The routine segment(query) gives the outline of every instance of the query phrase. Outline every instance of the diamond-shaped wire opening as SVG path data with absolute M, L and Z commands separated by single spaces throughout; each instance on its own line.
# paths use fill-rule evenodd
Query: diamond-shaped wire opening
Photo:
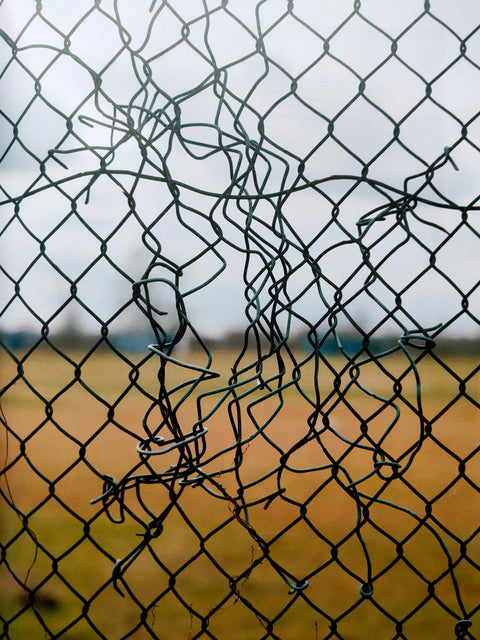
M 56 425 L 51 422 L 48 422 L 29 439 L 26 445 L 26 454 L 33 465 L 42 475 L 52 481 L 64 473 L 69 466 L 77 462 L 78 458 L 78 445 L 73 442 L 70 438 L 60 432 Z M 68 430 L 69 426 L 68 422 L 61 427 Z M 55 407 L 53 411 L 55 421 Z
M 95 472 L 95 463 L 98 467 L 98 460 L 94 458 L 90 461 L 88 453 L 85 455 L 86 461 L 78 460 L 76 464 L 64 470 L 64 474 L 62 478 L 55 483 L 55 498 L 68 513 L 75 514 L 80 518 L 86 519 L 94 517 L 98 510 L 98 505 L 91 504 L 91 501 L 101 494 L 103 483 L 103 467 Z
M 40 59 L 36 62 L 40 62 L 43 53 L 42 48 L 39 43 L 49 42 L 54 48 L 50 55 L 58 53 L 58 50 L 63 48 L 64 42 L 62 35 L 50 24 L 45 20 L 41 13 L 37 12 L 37 14 L 33 19 L 28 21 L 28 26 L 22 30 L 21 35 L 18 40 L 18 44 L 22 50 L 19 57 L 23 60 L 23 55 L 33 49 Z
M 91 500 L 102 494 L 102 474 L 105 473 L 120 480 L 140 461 L 136 449 L 138 442 L 144 435 L 140 424 L 132 423 L 123 424 L 116 421 L 106 423 L 98 428 L 97 432 L 93 434 L 86 448 L 85 456 L 88 466 L 78 465 L 76 473 L 76 480 L 84 476 L 85 488 L 84 502 L 86 507 Z M 70 486 L 70 491 L 74 491 L 75 478 L 70 478 L 71 474 L 62 481 L 62 487 Z M 112 462 L 106 465 L 103 461 L 107 450 L 112 452 Z M 94 475 L 90 469 L 90 465 L 98 472 Z M 168 463 L 174 463 L 172 458 Z
M 379 181 L 400 189 L 403 188 L 404 181 L 408 176 L 415 175 L 424 170 L 424 166 L 420 163 L 411 150 L 406 149 L 400 142 L 396 141 L 386 148 L 382 153 L 370 166 L 369 175 Z
M 335 137 L 359 158 L 365 162 L 369 161 L 389 144 L 393 136 L 393 127 L 391 122 L 377 109 L 372 106 L 363 98 L 358 98 L 335 122 Z
M 237 82 L 242 82 L 243 90 L 234 92 L 241 98 L 249 96 L 247 107 L 262 116 L 273 107 L 276 103 L 280 101 L 291 92 L 292 88 L 291 81 L 284 72 L 276 67 L 272 67 L 266 75 L 265 72 L 265 60 L 260 56 L 251 59 L 247 72 L 249 71 L 247 79 L 241 77 L 237 79 L 237 75 L 240 75 L 240 71 L 235 68 L 229 71 L 229 79 L 227 85 L 230 89 L 230 76 L 233 76 L 232 90 L 238 86 Z
M 22 365 L 23 373 L 30 387 L 35 389 L 35 391 L 48 401 L 53 400 L 56 396 L 70 385 L 74 376 L 74 369 L 73 364 L 66 359 L 58 356 L 51 350 L 47 348 L 46 349 L 33 351 L 25 360 Z M 50 368 L 51 376 L 46 378 L 44 372 L 46 367 Z
M 127 105 L 138 89 L 138 78 L 131 64 L 131 55 L 128 50 L 124 50 L 119 54 L 117 54 L 106 70 L 102 74 L 102 91 L 111 98 L 112 102 L 118 105 Z M 99 136 L 98 127 L 95 127 L 96 135 Z M 78 132 L 80 132 L 80 126 L 78 126 Z M 141 7 L 137 7 L 137 12 L 140 8 Z
M 8 450 L 8 457 L 11 461 L 18 453 L 19 443 L 38 427 L 38 424 L 45 420 L 45 399 L 39 396 L 37 392 L 28 386 L 28 382 L 19 378 L 2 397 L 2 405 L 9 429 L 8 440 L 8 448 L 6 444 L 4 449 Z
M 456 358 L 452 359 L 442 352 L 440 345 L 434 358 L 427 356 L 417 363 L 417 371 L 420 377 L 421 383 L 421 394 L 424 416 L 430 420 L 434 419 L 445 407 L 458 401 L 461 382 L 458 379 L 458 370 L 454 365 Z M 448 411 L 451 416 L 450 411 L 455 411 L 454 406 Z M 459 442 L 463 439 L 458 433 Z M 453 450 L 457 449 L 454 445 Z M 468 437 L 468 433 L 464 434 Z M 452 368 L 454 372 L 452 375 Z
M 291 575 L 295 576 L 300 584 L 303 578 L 312 574 L 331 559 L 331 547 L 327 543 L 320 539 L 316 533 L 305 521 L 301 520 L 291 526 L 287 525 L 283 533 L 279 530 L 273 543 L 269 542 L 270 557 Z
M 103 71 L 115 57 L 118 52 L 122 47 L 122 43 L 119 37 L 118 28 L 114 21 L 108 18 L 98 10 L 93 12 L 88 16 L 88 20 L 81 22 L 76 28 L 71 38 L 70 50 L 75 56 L 79 58 L 95 72 L 98 73 Z M 117 47 L 113 47 L 113 43 L 118 43 Z
M 212 529 L 213 535 L 209 536 L 206 542 L 205 547 L 208 553 L 229 577 L 236 579 L 240 577 L 239 584 L 248 579 L 252 565 L 254 565 L 261 553 L 255 541 L 246 529 L 235 519 L 224 526 L 217 530 Z M 233 544 L 236 550 L 235 554 L 230 553 Z
M 70 280 L 77 280 L 80 275 L 97 259 L 99 251 L 98 250 L 99 241 L 86 229 L 84 224 L 74 215 L 69 215 L 62 224 L 48 239 L 45 244 L 45 253 L 50 261 Z
M 311 153 L 306 162 L 306 174 L 312 180 L 318 180 L 320 176 L 324 176 L 326 171 L 338 174 L 356 175 L 362 169 L 361 160 L 356 157 L 335 140 L 329 137 L 325 140 L 316 140 L 312 148 Z M 335 129 L 332 134 L 335 135 Z
M 111 180 L 105 177 L 100 177 L 93 186 L 90 192 L 90 197 L 88 203 L 78 203 L 76 210 L 80 220 L 100 238 L 106 240 L 113 235 L 118 228 L 121 228 L 125 220 L 128 219 L 128 205 L 125 196 L 122 192 L 120 187 Z M 108 204 L 114 202 L 117 206 L 116 214 L 113 217 L 109 212 Z
M 232 506 L 227 500 L 223 501 L 216 498 L 200 488 L 194 488 L 183 493 L 180 505 L 183 511 L 187 515 L 192 527 L 202 539 L 207 540 L 206 546 L 211 552 L 215 558 L 214 550 L 216 537 L 218 529 L 221 541 L 224 537 L 223 528 L 226 525 L 230 531 L 227 523 L 234 518 Z M 235 533 L 242 542 L 242 545 L 246 544 L 246 540 L 244 532 L 240 531 Z M 237 562 L 231 558 L 230 562 Z
M 449 146 L 455 141 L 459 139 L 461 134 L 461 125 L 432 102 L 427 100 L 415 109 L 401 125 L 399 139 L 409 150 L 431 162 L 443 152 L 445 146 Z M 437 180 L 433 180 L 436 185 Z
M 239 595 L 246 604 L 250 604 L 255 607 L 263 618 L 259 620 L 265 626 L 267 619 L 273 620 L 279 615 L 283 621 L 282 612 L 289 609 L 294 599 L 289 592 L 289 587 L 272 565 L 265 560 L 261 564 L 257 565 L 249 575 L 245 579 L 238 582 L 236 587 Z M 238 615 L 240 607 L 238 603 L 235 607 Z M 221 611 L 216 615 L 221 615 Z
M 177 510 L 173 510 L 169 515 L 157 540 L 151 543 L 152 550 L 162 561 L 166 560 L 165 565 L 170 572 L 177 574 L 190 560 L 200 552 L 200 541 L 194 530 L 188 524 Z M 150 506 L 155 506 L 155 501 L 151 501 Z M 162 512 L 159 504 L 158 507 L 158 513 Z M 165 559 L 168 552 L 168 560 Z M 157 494 L 160 492 L 157 487 Z M 161 502 L 157 498 L 157 503 Z M 221 579 L 220 574 L 217 578 Z
M 391 42 L 382 32 L 364 20 L 357 14 L 330 40 L 330 53 L 363 78 L 369 74 L 385 60 L 391 53 Z
M 83 537 L 84 522 L 73 514 L 68 514 L 62 505 L 56 499 L 51 499 L 29 518 L 29 525 L 34 532 L 36 539 L 42 546 L 46 548 L 51 555 L 57 558 L 67 553 L 77 545 L 79 540 Z M 57 535 L 59 530 L 62 530 L 62 536 Z
M 299 79 L 296 93 L 303 101 L 323 115 L 330 119 L 337 115 L 358 93 L 358 79 L 341 64 L 329 56 L 325 56 L 303 75 Z
M 459 56 L 459 46 L 457 38 L 447 29 L 431 16 L 427 14 L 413 24 L 408 30 L 398 41 L 398 57 L 405 62 L 427 81 L 432 80 Z
M 445 579 L 446 586 L 451 592 L 449 595 L 450 598 L 454 597 L 454 584 L 449 573 L 449 563 L 450 559 L 438 539 L 438 528 L 427 523 L 427 526 L 423 525 L 402 545 L 402 557 L 404 561 L 417 576 L 421 577 L 424 583 L 425 587 L 430 583 L 438 583 L 442 576 L 447 575 Z M 457 563 L 458 551 L 454 544 L 449 544 L 447 548 L 452 558 L 453 562 Z
M 72 589 L 64 589 L 65 597 L 78 607 L 76 614 L 80 616 L 82 599 L 89 599 L 111 579 L 112 559 L 96 548 L 89 539 L 83 539 L 66 554 L 58 557 L 57 563 L 58 567 L 57 572 L 66 586 L 71 585 Z
M 52 567 L 52 556 L 48 550 L 48 546 L 40 546 L 33 530 L 27 525 L 22 527 L 20 533 L 5 542 L 5 546 L 6 550 L 5 555 L 10 570 L 16 581 L 14 593 L 19 595 L 17 607 L 22 609 L 22 604 L 28 604 L 22 601 L 23 592 L 33 589 L 41 583 L 51 575 Z
M 292 15 L 288 15 L 281 20 L 263 39 L 265 49 L 267 56 L 277 64 L 280 63 L 283 70 L 286 71 L 293 79 L 314 62 L 323 53 L 323 40 L 316 32 L 315 25 L 309 25 L 310 29 L 296 20 Z M 295 46 L 296 56 L 285 56 L 285 44 L 290 42 L 290 46 Z
M 413 318 L 417 326 L 433 327 L 446 323 L 457 314 L 462 312 L 462 296 L 454 287 L 447 282 L 443 276 L 430 268 L 426 273 L 415 281 L 410 281 L 401 292 L 402 308 Z
M 69 298 L 70 292 L 70 287 L 65 275 L 61 274 L 48 262 L 47 258 L 43 256 L 35 262 L 35 266 L 31 265 L 26 273 L 23 277 L 20 284 L 20 295 L 25 304 L 36 316 L 40 322 L 46 323 L 51 318 L 55 316 L 61 311 L 62 303 Z M 38 286 L 41 282 L 41 288 Z
M 88 310 L 91 317 L 90 326 L 97 328 L 99 324 L 107 321 L 132 298 L 132 287 L 131 282 L 115 269 L 106 259 L 102 258 L 89 267 L 77 285 L 77 297 L 81 302 L 83 307 Z
M 431 500 L 442 491 L 458 475 L 458 462 L 455 458 L 436 443 L 430 439 L 426 439 L 422 444 L 419 452 L 410 470 L 406 472 L 405 477 L 407 481 L 411 482 L 414 488 L 426 501 Z
M 39 589 L 35 591 L 33 598 L 33 606 L 35 610 L 41 617 L 45 626 L 53 633 L 61 634 L 63 629 L 80 615 L 82 610 L 82 603 L 60 577 L 53 575 Z
M 424 83 L 395 58 L 391 58 L 367 80 L 364 95 L 398 122 L 406 114 L 424 99 L 425 93 Z
M 80 105 L 87 99 L 94 90 L 94 84 L 93 79 L 86 69 L 67 53 L 63 53 L 49 68 L 42 77 L 41 84 L 41 88 L 42 96 L 48 104 L 55 105 L 55 107 L 69 116 L 78 110 Z M 59 87 L 62 87 L 61 92 Z
M 22 221 L 30 233 L 42 240 L 63 220 L 71 210 L 71 205 L 69 201 L 65 196 L 57 190 L 50 189 L 35 194 L 35 197 L 24 198 L 21 203 L 19 209 L 19 217 Z M 31 255 L 31 251 L 28 251 L 27 253 Z
M 195 558 L 191 558 L 183 569 L 177 571 L 175 575 L 175 591 L 183 601 L 189 604 L 199 614 L 203 616 L 208 615 L 210 611 L 223 603 L 229 603 L 233 596 L 228 580 L 212 563 L 205 554 L 200 554 Z

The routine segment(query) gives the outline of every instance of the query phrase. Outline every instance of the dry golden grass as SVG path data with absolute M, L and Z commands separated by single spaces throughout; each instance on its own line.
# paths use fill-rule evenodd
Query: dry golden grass
M 138 461 L 135 445 L 144 436 L 141 420 L 151 401 L 133 386 L 127 394 L 130 366 L 111 353 L 101 352 L 82 363 L 82 353 L 70 353 L 71 363 L 53 352 L 38 350 L 24 362 L 23 376 L 5 392 L 2 407 L 12 434 L 1 437 L 5 460 L 14 463 L 1 478 L 1 487 L 11 506 L 3 501 L 0 533 L 6 559 L 0 566 L 0 613 L 10 624 L 5 639 L 56 637 L 68 640 L 96 638 L 152 638 L 152 634 L 139 622 L 143 607 L 148 609 L 145 620 L 155 637 L 170 640 L 187 640 L 202 630 L 202 617 L 209 614 L 208 631 L 216 638 L 246 640 L 265 637 L 268 620 L 273 621 L 273 634 L 283 640 L 326 638 L 335 617 L 339 636 L 353 640 L 395 638 L 395 619 L 402 620 L 404 637 L 415 640 L 426 637 L 453 638 L 454 619 L 439 603 L 449 606 L 455 616 L 462 617 L 444 549 L 457 565 L 455 570 L 465 608 L 474 610 L 480 599 L 478 567 L 461 557 L 460 541 L 467 541 L 468 558 L 480 565 L 478 526 L 480 473 L 476 456 L 470 456 L 480 446 L 480 421 L 477 406 L 464 397 L 444 411 L 458 392 L 458 382 L 430 358 L 419 363 L 424 416 L 432 423 L 432 437 L 427 439 L 403 479 L 386 484 L 377 475 L 359 485 L 360 490 L 413 511 L 416 516 L 375 501 L 361 529 L 375 576 L 373 599 L 361 599 L 358 588 L 367 575 L 367 560 L 356 534 L 357 505 L 333 478 L 331 468 L 305 473 L 284 472 L 281 479 L 287 500 L 276 498 L 266 511 L 261 503 L 249 510 L 250 524 L 269 545 L 269 558 L 301 581 L 308 576 L 310 586 L 293 594 L 245 526 L 235 518 L 231 504 L 210 495 L 200 487 L 187 487 L 166 520 L 163 531 L 124 573 L 123 599 L 110 582 L 114 560 L 125 557 L 139 544 L 142 528 L 128 513 L 124 524 L 114 525 L 91 499 L 101 494 L 103 473 L 122 478 Z M 327 466 L 328 454 L 340 461 L 356 481 L 372 470 L 371 453 L 350 449 L 337 435 L 326 432 L 322 435 L 323 450 L 314 440 L 289 458 L 289 465 L 298 469 Z M 264 433 L 285 452 L 307 432 L 305 420 L 313 409 L 294 388 L 286 391 L 284 405 Z M 344 438 L 355 439 L 361 434 L 352 409 L 365 419 L 374 415 L 382 403 L 354 388 L 348 394 L 351 410 L 343 404 L 329 406 L 332 427 Z M 266 438 L 257 437 L 246 446 L 240 479 L 247 484 L 278 464 L 278 453 Z M 401 418 L 383 445 L 394 456 L 402 455 L 418 438 L 419 421 L 404 403 Z M 208 422 L 207 455 L 235 444 L 227 413 L 223 405 Z M 392 381 L 374 364 L 362 369 L 362 384 L 384 398 L 392 395 Z M 153 513 L 160 513 L 171 501 L 167 489 L 156 483 L 141 492 Z M 154 357 L 140 369 L 138 383 L 153 396 L 157 393 L 157 362 Z M 214 389 L 227 381 L 233 354 L 219 351 L 212 366 L 223 375 L 203 386 Z M 378 439 L 394 416 L 390 406 L 369 422 L 369 435 Z M 449 357 L 448 364 L 460 377 L 466 378 L 477 364 L 473 357 Z M 264 497 L 276 487 L 275 477 L 246 491 L 247 500 Z M 261 424 L 276 406 L 275 398 L 257 403 L 252 416 Z M 322 399 L 332 390 L 333 374 L 324 366 L 318 374 Z M 415 405 L 416 380 L 411 372 L 403 379 L 403 397 Z M 190 401 L 178 412 L 183 425 L 192 425 L 196 421 L 195 402 Z M 407 366 L 403 355 L 390 357 L 388 370 L 399 375 Z M 467 382 L 467 392 L 477 403 L 480 398 L 480 374 Z M 125 501 L 136 517 L 149 521 L 131 491 Z M 207 466 L 208 473 L 231 464 L 233 455 L 225 454 Z M 429 527 L 415 528 L 426 513 L 423 497 L 433 501 Z M 1 387 L 16 375 L 16 364 L 3 363 Z M 313 395 L 313 369 L 301 377 L 305 394 Z M 233 496 L 237 485 L 233 473 L 219 479 Z M 24 584 L 38 595 L 35 607 L 28 609 Z M 154 461 L 165 468 L 175 463 L 175 452 Z M 213 395 L 202 403 L 205 411 L 219 398 Z M 404 540 L 403 560 L 398 560 L 397 543 Z M 459 461 L 465 460 L 465 477 L 458 477 Z M 255 431 L 244 415 L 245 435 Z M 427 603 L 413 616 L 408 613 L 427 598 Z M 338 563 L 332 560 L 332 545 L 338 545 Z M 435 597 L 429 596 L 427 581 L 434 582 Z M 306 518 L 301 519 L 300 504 L 306 503 Z M 341 361 L 332 357 L 333 368 L 341 369 Z M 81 615 L 84 602 L 91 603 L 85 615 Z M 232 592 L 231 581 L 243 575 Z M 457 481 L 446 493 L 441 493 L 456 477 Z M 185 354 L 191 360 L 201 356 Z

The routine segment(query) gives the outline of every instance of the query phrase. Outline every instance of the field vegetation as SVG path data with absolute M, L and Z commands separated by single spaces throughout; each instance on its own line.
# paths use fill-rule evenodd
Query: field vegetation
M 138 550 L 151 518 L 132 489 L 125 492 L 124 523 L 110 521 L 98 500 L 105 474 L 120 480 L 140 462 L 136 446 L 145 435 L 141 420 L 158 392 L 158 358 L 141 355 L 119 356 L 105 348 L 90 355 L 74 349 L 63 355 L 44 347 L 27 356 L 3 357 L 1 376 L 3 418 L 9 428 L 2 431 L 1 519 L 0 612 L 6 640 L 53 638 L 88 640 L 92 638 L 186 640 L 194 637 L 242 640 L 271 637 L 283 640 L 316 640 L 330 637 L 350 640 L 406 638 L 453 639 L 455 622 L 464 617 L 458 595 L 467 612 L 475 611 L 480 601 L 480 467 L 478 463 L 480 442 L 480 375 L 476 356 L 449 354 L 445 365 L 429 355 L 417 364 L 426 437 L 405 474 L 389 483 L 374 473 L 356 487 L 367 496 L 362 513 L 346 489 L 345 469 L 355 482 L 372 472 L 372 452 L 348 445 L 346 440 L 362 442 L 361 418 L 367 421 L 370 438 L 378 440 L 395 415 L 393 401 L 381 412 L 378 397 L 395 398 L 401 409 L 400 418 L 382 446 L 406 464 L 419 436 L 417 381 L 403 354 L 390 356 L 388 374 L 374 363 L 362 369 L 362 382 L 375 396 L 352 386 L 345 402 L 327 404 L 331 428 L 289 456 L 289 468 L 281 476 L 282 493 L 267 506 L 264 497 L 278 488 L 276 474 L 257 485 L 254 481 L 279 465 L 279 456 L 308 434 L 307 420 L 313 408 L 293 385 L 285 391 L 281 408 L 260 389 L 247 398 L 257 401 L 250 416 L 242 404 L 244 435 L 255 434 L 255 424 L 266 424 L 264 436 L 252 438 L 243 448 L 242 471 L 216 477 L 226 495 L 235 496 L 241 480 L 248 502 L 260 501 L 246 512 L 236 511 L 234 501 L 217 498 L 200 486 L 187 486 L 173 494 L 164 483 L 143 484 L 140 495 L 149 512 L 158 515 L 175 501 L 159 533 L 141 550 L 116 583 L 111 577 L 117 560 L 131 557 Z M 226 402 L 208 420 L 206 473 L 213 473 L 234 464 L 234 449 L 220 454 L 236 443 Z M 302 372 L 302 391 L 312 399 L 317 379 L 320 397 L 327 399 L 344 364 L 338 355 L 317 370 L 308 365 Z M 222 375 L 203 384 L 202 391 L 218 389 L 230 376 L 233 352 L 223 349 L 215 353 L 212 367 Z M 182 424 L 193 425 L 197 419 L 195 393 L 177 412 Z M 175 450 L 152 461 L 150 470 L 165 470 L 177 460 Z M 216 393 L 204 399 L 203 413 L 213 409 L 220 396 Z M 173 367 L 172 386 L 184 380 L 185 371 Z M 369 575 L 374 592 L 369 598 L 360 596 Z M 184 358 L 201 363 L 202 354 L 186 353 Z M 120 518 L 119 504 L 112 506 L 111 515 Z M 394 377 L 401 378 L 401 393 L 394 385 Z M 470 619 L 479 626 L 480 613 Z

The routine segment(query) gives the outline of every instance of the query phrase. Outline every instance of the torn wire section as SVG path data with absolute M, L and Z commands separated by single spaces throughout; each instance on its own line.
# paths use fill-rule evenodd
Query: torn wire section
M 357 516 L 352 525 L 365 561 L 365 574 L 359 577 L 359 593 L 365 599 L 373 598 L 375 591 L 375 577 L 372 566 L 372 551 L 361 533 L 370 511 L 376 504 L 401 512 L 424 526 L 444 555 L 460 609 L 465 612 L 451 556 L 437 528 L 405 506 L 382 498 L 389 486 L 400 481 L 413 463 L 427 435 L 422 404 L 422 382 L 417 363 L 435 347 L 435 336 L 442 331 L 442 323 L 427 329 L 418 324 L 398 300 L 395 308 L 388 308 L 375 291 L 375 285 L 390 286 L 381 273 L 382 260 L 377 264 L 372 256 L 386 244 L 385 257 L 392 256 L 399 247 L 390 242 L 391 233 L 400 229 L 403 244 L 411 239 L 410 220 L 422 221 L 417 211 L 424 189 L 431 185 L 435 172 L 451 160 L 447 151 L 422 173 L 414 177 L 425 179 L 414 193 L 404 192 L 391 200 L 393 189 L 368 181 L 388 199 L 387 204 L 361 215 L 357 223 L 357 236 L 349 236 L 346 241 L 357 249 L 358 262 L 350 265 L 352 277 L 362 272 L 359 288 L 346 299 L 338 294 L 328 303 L 327 279 L 322 276 L 322 259 L 311 253 L 312 242 L 301 246 L 302 265 L 311 267 L 312 279 L 305 289 L 316 286 L 320 300 L 325 304 L 324 318 L 328 320 L 328 333 L 346 363 L 327 400 L 305 397 L 313 410 L 307 425 L 307 435 L 286 450 L 275 444 L 275 433 L 266 434 L 291 387 L 301 391 L 307 361 L 317 370 L 323 358 L 320 346 L 326 338 L 320 323 L 307 325 L 311 354 L 303 361 L 299 360 L 289 345 L 291 320 L 301 318 L 297 298 L 288 295 L 288 282 L 294 270 L 285 257 L 289 251 L 298 249 L 286 233 L 276 232 L 278 244 L 264 243 L 253 226 L 254 215 L 243 229 L 244 245 L 239 250 L 253 246 L 264 252 L 261 270 L 249 273 L 250 253 L 246 251 L 244 273 L 247 327 L 242 348 L 232 367 L 229 381 L 215 389 L 201 392 L 203 383 L 221 378 L 221 374 L 211 368 L 214 357 L 206 343 L 192 326 L 187 310 L 188 295 L 182 296 L 180 282 L 182 270 L 157 251 L 142 280 L 134 284 L 134 297 L 139 307 L 148 318 L 159 343 L 148 347 L 159 359 L 159 391 L 143 422 L 147 437 L 138 443 L 137 451 L 143 463 L 156 456 L 177 452 L 177 463 L 158 471 L 136 475 L 138 464 L 117 484 L 111 477 L 106 480 L 108 487 L 101 497 L 107 510 L 117 501 L 122 512 L 127 489 L 134 489 L 141 503 L 141 487 L 146 484 L 166 485 L 173 505 L 184 490 L 199 487 L 219 499 L 230 503 L 238 522 L 245 528 L 262 551 L 266 560 L 288 586 L 290 595 L 306 590 L 309 584 L 308 578 L 295 575 L 275 559 L 252 514 L 256 505 L 263 502 L 265 510 L 276 500 L 292 502 L 289 492 L 291 485 L 284 480 L 288 472 L 307 474 L 321 470 L 329 472 L 355 506 Z M 394 354 L 403 354 L 405 365 L 403 376 L 414 377 L 414 411 L 417 417 L 416 435 L 401 455 L 389 453 L 388 443 L 400 423 L 402 395 L 397 389 L 391 398 L 381 396 L 363 380 L 362 371 L 373 365 L 389 376 L 389 362 Z M 362 345 L 353 354 L 344 347 L 341 336 L 342 320 L 346 317 L 361 331 L 355 320 L 354 302 L 360 294 L 366 294 L 383 310 L 385 319 L 395 323 L 399 333 L 397 343 L 385 351 L 373 351 L 370 334 L 362 333 Z M 357 438 L 347 437 L 331 425 L 329 418 L 334 408 L 359 391 L 378 403 L 377 416 L 393 414 L 391 420 L 385 420 L 383 433 L 374 438 L 364 422 Z M 245 411 L 255 426 L 254 432 L 244 436 L 234 412 L 230 410 L 232 439 L 227 449 L 234 452 L 234 465 L 218 468 L 219 454 L 209 456 L 207 423 L 223 404 L 236 408 L 237 413 Z M 256 438 L 268 440 L 277 450 L 277 464 L 267 474 L 243 484 L 242 475 L 245 447 L 253 446 Z M 371 454 L 371 468 L 355 478 L 344 453 L 341 462 L 322 440 L 327 433 L 337 438 L 350 452 L 357 449 Z M 141 541 L 129 555 L 115 564 L 114 581 L 117 586 L 125 571 L 154 538 L 161 536 L 163 521 L 170 507 L 150 521 Z M 169 315 L 160 310 L 149 289 L 149 285 L 160 282 L 174 291 L 176 323 L 170 333 L 160 322 Z M 172 355 L 189 330 L 196 337 L 206 358 L 206 366 L 185 362 Z M 301 458 L 302 448 L 316 441 L 320 452 L 331 461 L 321 466 L 297 468 L 290 465 L 290 457 Z M 180 407 L 187 402 L 196 402 L 199 409 L 197 422 L 187 430 L 178 418 Z M 179 366 L 195 375 L 172 389 L 167 386 L 167 369 Z M 277 408 L 259 424 L 253 417 L 253 408 L 274 398 Z M 272 477 L 276 478 L 278 491 L 251 500 L 247 497 Z M 201 411 L 202 401 L 211 396 L 219 397 L 214 410 L 204 416 Z M 275 209 L 275 228 L 287 230 L 287 221 L 282 219 L 282 206 Z M 146 426 L 154 409 L 159 409 L 163 420 L 153 429 Z M 225 489 L 219 479 L 234 474 L 237 486 L 235 491 Z M 242 363 L 252 346 L 257 360 L 245 368 Z M 376 225 L 389 224 L 385 231 L 370 238 Z M 377 482 L 374 494 L 363 488 L 374 477 Z M 467 631 L 464 623 L 457 623 L 457 638 Z M 159 267 L 172 278 L 152 276 Z M 263 398 L 248 399 L 262 389 Z M 292 194 L 289 190 L 282 194 L 283 202 Z M 299 505 L 300 513 L 305 513 L 306 503 Z M 362 178 L 349 177 L 351 181 L 361 182 Z M 444 202 L 437 207 L 449 209 Z M 268 377 L 264 372 L 268 361 Z

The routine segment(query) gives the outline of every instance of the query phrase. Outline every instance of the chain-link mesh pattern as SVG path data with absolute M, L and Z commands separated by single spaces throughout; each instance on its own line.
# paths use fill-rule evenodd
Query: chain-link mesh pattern
M 478 190 L 480 43 L 479 10 L 475 1 L 323 2 L 262 0 L 258 2 L 97 0 L 72 3 L 3 0 L 0 6 L 1 231 L 2 435 L 0 605 L 3 638 L 282 638 L 473 638 L 478 625 L 480 552 L 479 395 L 478 335 L 480 322 Z

